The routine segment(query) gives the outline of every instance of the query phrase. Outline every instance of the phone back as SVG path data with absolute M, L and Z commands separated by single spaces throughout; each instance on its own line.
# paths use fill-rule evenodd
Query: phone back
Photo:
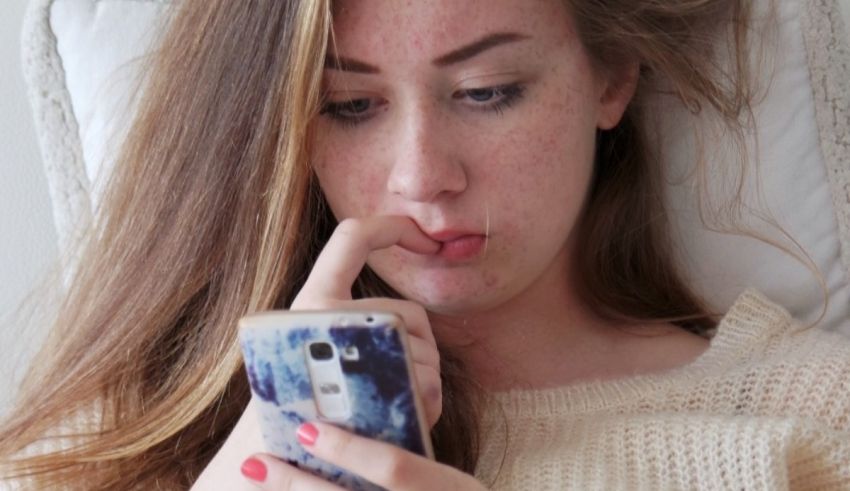
M 304 422 L 323 420 L 348 429 L 360 435 L 394 444 L 424 456 L 431 456 L 430 442 L 423 425 L 410 372 L 402 333 L 392 325 L 323 325 L 323 321 L 293 314 L 265 313 L 250 317 L 264 316 L 261 322 L 245 322 L 240 330 L 240 337 L 248 378 L 257 403 L 264 440 L 268 451 L 292 464 L 320 475 L 348 489 L 361 490 L 382 489 L 364 480 L 313 457 L 302 448 L 296 437 L 296 430 Z M 288 316 L 276 321 L 274 315 Z

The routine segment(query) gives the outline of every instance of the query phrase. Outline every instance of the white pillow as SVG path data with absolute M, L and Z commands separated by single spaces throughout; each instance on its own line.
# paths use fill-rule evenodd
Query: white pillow
M 850 52 L 838 5 L 833 1 L 811 2 L 780 0 L 779 57 L 768 97 L 756 108 L 762 161 L 761 176 L 765 200 L 782 225 L 805 248 L 825 277 L 831 301 L 821 326 L 850 333 L 847 321 L 850 310 L 850 198 L 850 157 L 847 150 L 850 140 L 850 98 L 845 81 L 850 80 Z M 115 143 L 125 131 L 135 58 L 145 53 L 168 5 L 166 0 L 35 0 L 31 7 L 25 42 L 34 109 L 41 124 L 43 151 L 52 182 L 61 245 L 71 236 L 74 221 L 84 223 L 78 216 L 91 211 L 68 205 L 66 197 L 69 192 L 91 194 L 91 183 L 111 165 Z M 679 257 L 690 280 L 718 311 L 725 311 L 745 286 L 755 286 L 786 307 L 797 317 L 813 321 L 821 311 L 821 293 L 811 273 L 777 249 L 751 239 L 719 234 L 705 229 L 698 220 L 690 181 L 669 186 L 675 240 L 680 244 Z M 661 127 L 674 176 L 688 173 L 681 165 L 693 149 L 690 126 L 697 124 L 679 108 L 671 108 Z M 71 159 L 56 162 L 56 145 L 72 148 L 63 154 L 82 156 L 82 164 Z M 44 94 L 66 98 L 64 104 L 46 104 Z M 727 141 L 710 144 L 713 150 L 730 148 Z M 67 138 L 45 137 L 44 132 L 65 133 Z M 719 150 L 713 158 L 730 159 Z M 774 232 L 761 226 L 762 231 L 776 237 Z
M 779 223 L 805 250 L 820 270 L 829 292 L 829 304 L 822 325 L 830 329 L 839 328 L 850 334 L 847 322 L 850 306 L 848 220 L 848 173 L 850 169 L 850 154 L 846 145 L 850 138 L 850 109 L 848 87 L 850 65 L 838 63 L 841 57 L 848 59 L 848 39 L 846 33 L 835 30 L 843 27 L 839 9 L 825 9 L 829 2 L 802 2 L 795 0 L 781 0 L 778 5 L 779 27 L 775 52 L 767 52 L 770 61 L 763 64 L 762 79 L 769 89 L 766 96 L 755 108 L 758 148 L 753 138 L 747 142 L 749 154 L 759 157 L 758 176 L 751 162 L 744 199 L 756 206 L 765 205 Z M 696 122 L 679 106 L 672 107 L 663 122 L 664 147 L 672 167 L 669 200 L 673 214 L 674 236 L 682 246 L 677 248 L 693 285 L 721 311 L 725 311 L 745 287 L 755 286 L 801 319 L 813 322 L 822 313 L 823 293 L 815 275 L 794 258 L 773 246 L 748 237 L 719 234 L 702 227 L 699 218 L 693 180 L 687 178 L 695 144 L 692 129 L 704 134 L 708 132 L 702 120 Z M 704 144 L 707 156 L 716 168 L 735 166 L 737 155 L 728 140 L 708 139 Z M 761 234 L 791 249 L 795 246 L 775 228 L 751 216 L 744 221 Z M 829 115 L 837 119 L 818 122 L 818 118 Z M 713 183 L 724 181 L 721 175 L 713 175 Z M 843 139 L 845 147 L 834 144 Z

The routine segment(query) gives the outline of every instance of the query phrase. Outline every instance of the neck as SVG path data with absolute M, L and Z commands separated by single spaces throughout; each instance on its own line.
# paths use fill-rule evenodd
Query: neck
M 458 316 L 431 315 L 431 322 L 438 339 L 462 361 L 466 370 L 484 387 L 490 390 L 505 390 L 513 388 L 537 388 L 564 384 L 593 374 L 593 364 L 606 357 L 613 348 L 611 334 L 616 331 L 608 321 L 601 319 L 584 306 L 568 279 L 573 275 L 554 266 L 531 286 L 509 301 L 491 309 Z M 555 265 L 565 265 L 566 261 L 556 261 Z

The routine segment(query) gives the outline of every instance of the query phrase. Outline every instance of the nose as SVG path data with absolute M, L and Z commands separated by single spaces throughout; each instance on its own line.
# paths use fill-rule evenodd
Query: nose
M 464 191 L 468 185 L 466 171 L 458 156 L 460 153 L 453 143 L 451 130 L 436 108 L 420 106 L 407 112 L 396 126 L 395 140 L 390 173 L 387 180 L 387 191 L 408 200 L 418 202 L 431 202 Z

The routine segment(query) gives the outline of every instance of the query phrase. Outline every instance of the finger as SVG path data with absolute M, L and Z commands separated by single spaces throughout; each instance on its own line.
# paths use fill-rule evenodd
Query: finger
M 412 360 L 416 363 L 429 366 L 439 371 L 440 363 L 440 357 L 439 352 L 436 347 L 430 344 L 426 341 L 416 337 L 408 336 L 408 342 L 410 349 L 410 355 Z
M 384 488 L 401 491 L 412 491 L 440 489 L 483 489 L 473 478 L 457 470 L 386 443 L 357 436 L 332 425 L 317 422 L 303 425 L 299 430 L 299 438 L 306 449 L 317 457 L 350 471 Z
M 425 340 L 436 348 L 436 343 L 435 339 L 426 310 L 420 304 L 406 300 L 387 298 L 363 298 L 346 304 L 346 306 L 352 306 L 356 309 L 392 312 L 400 316 L 405 324 L 405 329 L 408 334 Z
M 365 264 L 369 254 L 373 251 L 397 245 L 416 253 L 425 254 L 435 253 L 440 247 L 439 243 L 429 238 L 410 218 L 397 216 L 376 216 L 359 219 L 346 219 L 339 223 L 329 240 L 319 255 L 310 275 L 298 296 L 306 298 L 320 298 L 351 299 L 351 287 Z
M 315 490 L 322 491 L 341 491 L 341 488 L 321 478 L 300 470 L 291 465 L 281 461 L 270 455 L 260 453 L 253 455 L 242 463 L 241 470 L 244 477 L 258 488 L 277 491 Z
M 439 372 L 434 368 L 430 366 L 420 364 L 416 364 L 414 370 L 419 394 L 425 414 L 425 418 L 429 428 L 433 428 L 441 416 L 443 407 L 442 400 L 442 385 Z

